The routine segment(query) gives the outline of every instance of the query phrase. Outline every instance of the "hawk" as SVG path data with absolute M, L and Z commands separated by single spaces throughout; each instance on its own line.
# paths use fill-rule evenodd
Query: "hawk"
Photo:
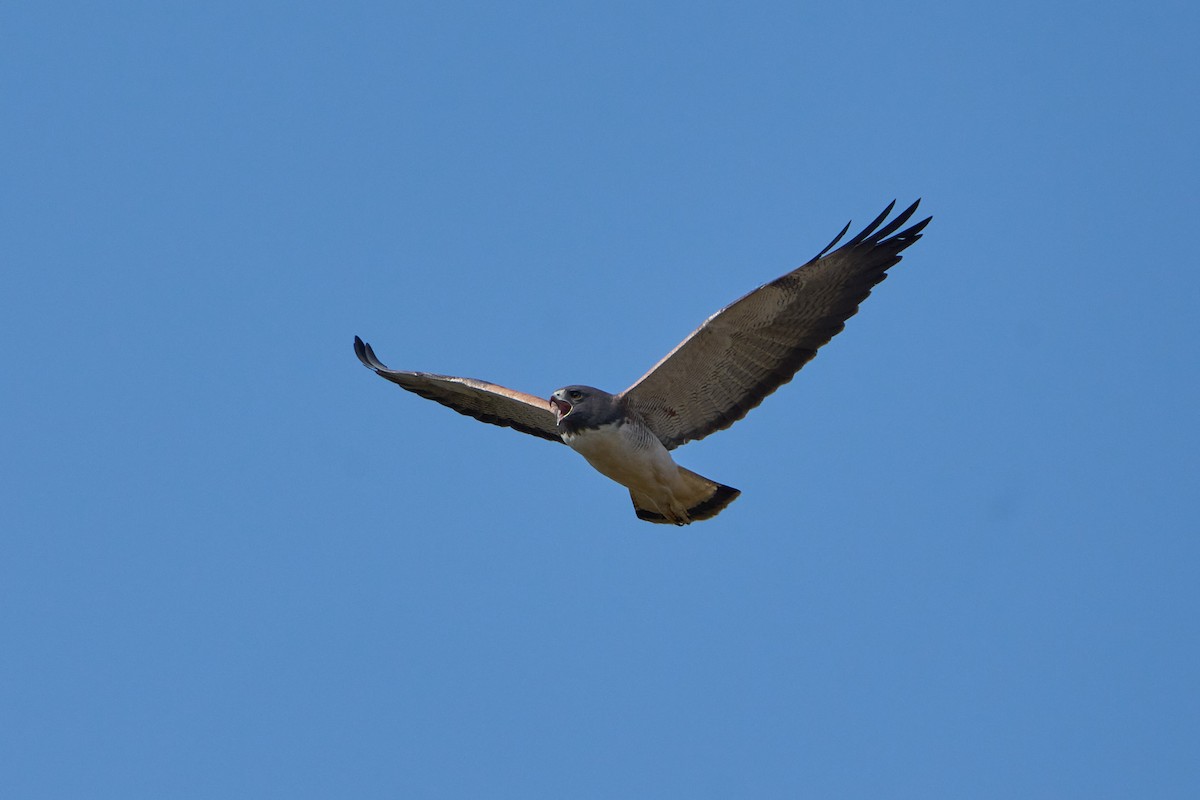
M 670 450 L 731 426 L 797 373 L 844 325 L 910 245 L 919 239 L 931 216 L 900 230 L 915 213 L 919 200 L 885 224 L 895 201 L 858 235 L 833 250 L 849 230 L 850 223 L 817 256 L 799 268 L 761 286 L 713 315 L 630 387 L 615 395 L 587 385 L 567 385 L 545 399 L 481 380 L 390 369 L 377 358 L 371 346 L 356 336 L 353 349 L 363 365 L 403 388 L 476 419 L 570 446 L 602 474 L 628 488 L 637 517 L 648 522 L 681 525 L 714 517 L 740 495 L 739 490 L 711 480 L 674 463 Z

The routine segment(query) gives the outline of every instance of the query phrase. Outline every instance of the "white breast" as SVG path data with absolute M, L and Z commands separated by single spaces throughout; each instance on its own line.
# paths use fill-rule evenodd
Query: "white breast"
M 605 425 L 593 430 L 564 435 L 564 441 L 573 449 L 581 454 L 595 469 L 611 479 L 627 487 L 638 491 L 657 494 L 664 485 L 670 485 L 675 482 L 678 469 L 669 453 L 659 440 L 641 424 L 626 423 Z

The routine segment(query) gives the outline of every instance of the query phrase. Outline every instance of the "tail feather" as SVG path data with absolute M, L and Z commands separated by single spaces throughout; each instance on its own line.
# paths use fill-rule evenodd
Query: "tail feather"
M 681 520 L 674 519 L 668 515 L 669 509 L 662 509 L 650 496 L 634 491 L 630 492 L 636 515 L 640 519 L 654 523 L 684 525 L 697 521 L 710 519 L 718 514 L 740 495 L 740 490 L 715 482 L 681 467 L 679 471 L 685 479 L 688 491 L 686 498 L 679 498 L 690 504 L 686 509 L 686 518 Z

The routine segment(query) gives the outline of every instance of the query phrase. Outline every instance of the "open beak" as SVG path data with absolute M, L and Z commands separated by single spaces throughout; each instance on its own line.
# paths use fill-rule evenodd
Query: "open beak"
M 559 422 L 569 414 L 572 409 L 572 405 L 568 402 L 556 396 L 552 396 L 549 400 L 550 405 L 556 415 L 556 420 Z

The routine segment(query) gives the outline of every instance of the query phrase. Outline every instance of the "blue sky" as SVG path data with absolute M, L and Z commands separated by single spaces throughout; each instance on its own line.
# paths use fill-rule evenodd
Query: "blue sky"
M 852 3 L 681 4 L 69 3 L 8 3 L 0 13 L 4 118 L 0 125 L 0 340 L 5 362 L 0 530 L 0 795 L 16 798 L 633 797 L 1195 797 L 1200 788 L 1197 364 L 1197 12 L 1194 4 Z M 718 307 L 812 257 L 849 218 L 865 224 L 889 201 L 919 198 L 935 221 L 854 320 L 799 376 L 730 430 L 677 451 L 680 463 L 744 492 L 720 518 L 681 530 L 637 521 L 625 493 L 567 449 L 458 416 L 375 378 L 354 360 L 352 338 L 362 334 L 391 366 L 488 379 L 542 396 L 569 382 L 622 390 Z

